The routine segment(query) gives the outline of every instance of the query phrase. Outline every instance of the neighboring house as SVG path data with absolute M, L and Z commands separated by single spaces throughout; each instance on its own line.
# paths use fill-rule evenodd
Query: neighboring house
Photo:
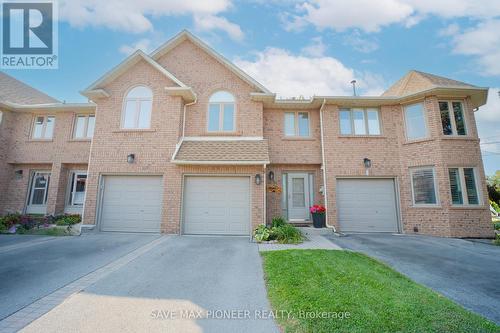
M 83 104 L 56 103 L 28 105 L 34 101 L 18 103 L 8 100 L 0 105 L 4 113 L 0 135 L 7 148 L 2 154 L 7 165 L 0 181 L 2 213 L 14 210 L 36 213 L 83 212 L 84 224 L 98 226 L 98 230 L 198 234 L 250 235 L 252 228 L 282 214 L 291 222 L 306 223 L 310 221 L 309 207 L 315 203 L 327 206 L 327 223 L 338 231 L 418 233 L 452 237 L 484 237 L 492 235 L 484 173 L 473 110 L 486 103 L 487 89 L 412 70 L 380 97 L 340 96 L 319 96 L 306 100 L 282 100 L 188 32 L 183 31 L 150 55 L 137 51 L 82 92 L 93 103 Z

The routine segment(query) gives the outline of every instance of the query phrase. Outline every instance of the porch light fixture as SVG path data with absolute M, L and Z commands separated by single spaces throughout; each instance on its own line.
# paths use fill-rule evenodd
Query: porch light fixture
M 132 163 L 134 162 L 135 158 L 135 154 L 128 154 L 127 157 L 127 162 L 131 164 Z
M 260 174 L 256 174 L 255 177 L 255 183 L 256 185 L 260 185 L 262 180 L 261 177 L 261 175 Z
M 271 171 L 268 173 L 268 177 L 270 181 L 274 181 L 275 177 L 275 175 L 273 171 Z
M 367 168 L 367 169 L 371 167 L 371 160 L 367 158 L 364 158 L 363 161 L 365 168 Z

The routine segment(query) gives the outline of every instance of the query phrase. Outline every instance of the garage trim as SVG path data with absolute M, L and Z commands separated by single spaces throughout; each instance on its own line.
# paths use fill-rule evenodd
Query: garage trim
M 339 176 L 335 177 L 335 196 L 336 220 L 339 227 L 340 227 L 339 213 L 338 206 L 337 183 L 338 180 L 347 179 L 386 179 L 393 180 L 394 184 L 395 196 L 395 202 L 397 225 L 398 233 L 403 234 L 402 217 L 401 207 L 400 202 L 401 202 L 400 193 L 400 189 L 399 178 L 396 176 L 358 176 L 352 175 L 354 176 Z M 342 230 L 339 231 L 342 232 Z
M 188 177 L 216 177 L 233 178 L 237 177 L 244 178 L 248 178 L 249 184 L 249 235 L 247 236 L 252 237 L 253 232 L 252 227 L 252 204 L 253 188 L 252 179 L 253 175 L 247 174 L 220 174 L 218 173 L 210 174 L 202 173 L 204 174 L 196 173 L 186 173 L 182 175 L 182 188 L 181 192 L 180 213 L 180 225 L 179 232 L 181 235 L 184 234 L 185 221 L 184 218 L 185 216 L 184 211 L 186 179 Z M 216 237 L 220 237 L 224 235 L 210 235 Z M 240 237 L 246 237 L 245 235 Z
M 96 222 L 95 227 L 101 232 L 107 232 L 101 230 L 102 224 L 102 208 L 104 197 L 104 177 L 107 176 L 152 176 L 161 177 L 163 185 L 164 174 L 160 173 L 132 173 L 110 172 L 109 172 L 99 174 L 98 187 L 96 202 Z M 164 221 L 161 221 L 160 226 L 161 231 L 161 224 Z M 165 200 L 163 196 L 163 204 Z M 163 218 L 163 214 L 161 217 Z M 162 190 L 165 191 L 165 189 Z

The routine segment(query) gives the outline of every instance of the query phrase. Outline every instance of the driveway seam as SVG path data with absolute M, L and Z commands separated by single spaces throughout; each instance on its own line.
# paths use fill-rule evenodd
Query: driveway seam
M 161 236 L 148 243 L 109 263 L 77 279 L 45 296 L 22 308 L 0 321 L 0 332 L 17 332 L 32 322 L 36 320 L 60 304 L 66 299 L 72 295 L 79 292 L 115 271 L 121 268 L 167 240 L 169 236 Z

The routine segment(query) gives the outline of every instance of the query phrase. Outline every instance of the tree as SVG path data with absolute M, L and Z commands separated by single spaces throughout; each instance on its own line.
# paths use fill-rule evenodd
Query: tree
M 487 177 L 487 187 L 490 200 L 494 201 L 498 204 L 500 204 L 500 170 L 497 170 L 494 175 L 490 176 Z

